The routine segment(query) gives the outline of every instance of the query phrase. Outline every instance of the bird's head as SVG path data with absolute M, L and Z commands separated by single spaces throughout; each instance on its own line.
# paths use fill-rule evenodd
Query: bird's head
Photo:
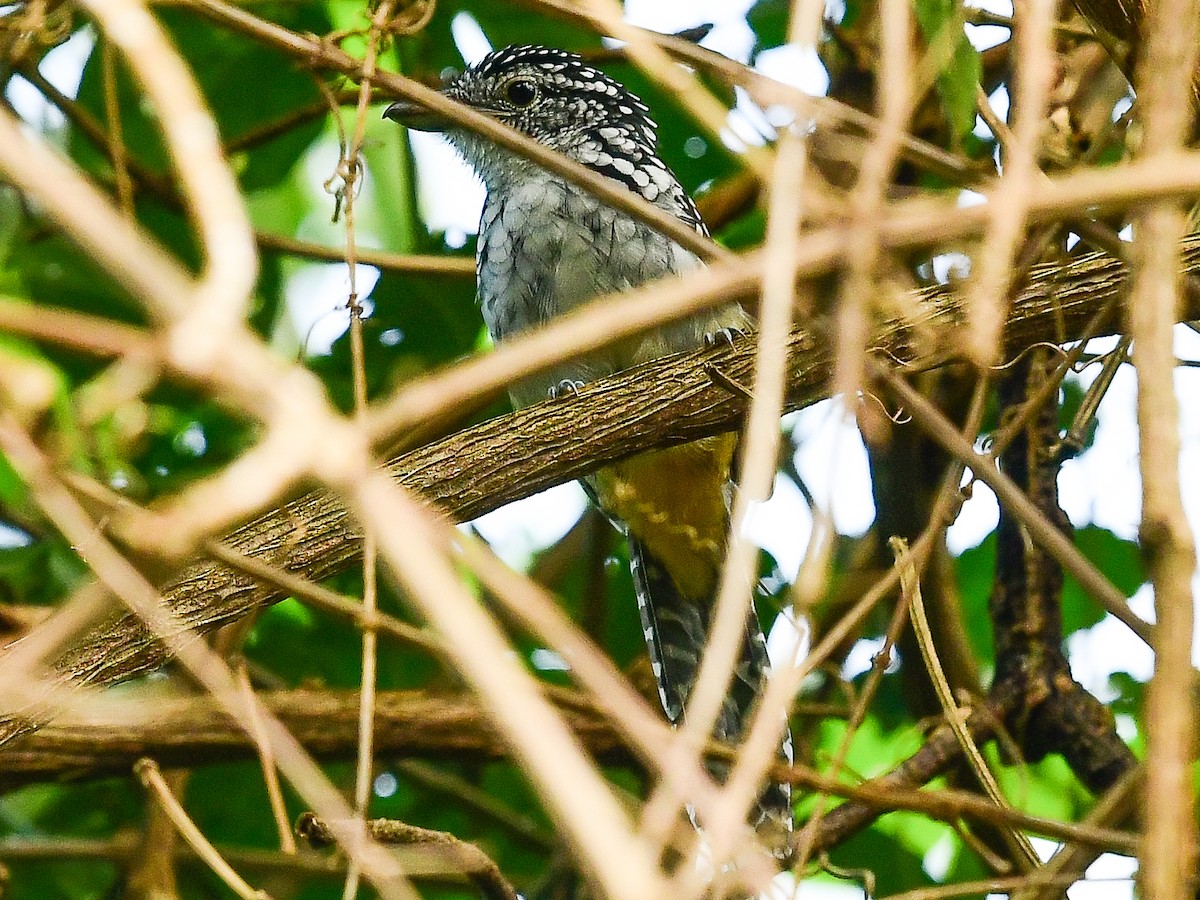
M 512 126 L 535 140 L 595 168 L 604 168 L 616 156 L 637 157 L 654 154 L 656 125 L 642 101 L 622 85 L 584 61 L 579 55 L 541 45 L 510 46 L 491 52 L 441 89 L 444 95 Z M 495 171 L 522 164 L 501 148 L 410 100 L 390 104 L 383 116 L 419 130 L 443 132 L 486 182 Z

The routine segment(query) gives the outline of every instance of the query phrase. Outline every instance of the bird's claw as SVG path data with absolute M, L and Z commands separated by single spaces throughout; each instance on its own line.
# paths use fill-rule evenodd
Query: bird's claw
M 745 329 L 735 326 L 721 328 L 714 332 L 705 333 L 703 340 L 704 346 L 710 349 L 719 345 L 733 347 L 736 340 L 744 338 L 748 335 Z
M 549 388 L 547 392 L 549 399 L 554 400 L 564 397 L 573 397 L 578 395 L 585 383 L 579 380 L 565 378 Z

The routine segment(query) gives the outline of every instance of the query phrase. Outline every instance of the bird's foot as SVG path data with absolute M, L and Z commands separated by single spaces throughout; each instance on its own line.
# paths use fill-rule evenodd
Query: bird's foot
M 580 391 L 584 386 L 585 382 L 574 379 L 566 378 L 561 380 L 556 384 L 551 386 L 547 391 L 547 395 L 550 400 L 556 400 L 563 397 L 574 397 L 578 395 Z
M 733 347 L 736 340 L 743 339 L 749 334 L 745 329 L 736 326 L 721 328 L 714 332 L 706 333 L 703 338 L 704 346 L 710 349 L 717 346 Z

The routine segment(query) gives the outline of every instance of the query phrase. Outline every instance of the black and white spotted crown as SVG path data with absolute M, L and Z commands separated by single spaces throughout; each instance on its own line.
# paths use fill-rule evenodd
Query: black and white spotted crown
M 536 140 L 621 183 L 645 199 L 668 210 L 700 232 L 707 233 L 694 204 L 657 152 L 657 127 L 646 105 L 623 85 L 587 63 L 579 54 L 537 45 L 514 45 L 495 50 L 445 85 L 442 94 L 504 122 Z M 407 101 L 397 101 L 387 108 L 384 115 L 419 130 L 442 131 L 488 185 L 489 191 L 504 191 L 527 182 L 526 164 L 471 131 L 456 127 L 452 121 Z
M 650 116 L 648 107 L 623 85 L 587 63 L 578 54 L 538 45 L 514 45 L 495 50 L 471 67 L 448 88 L 446 92 L 466 102 L 489 106 L 488 111 L 512 119 L 517 126 L 555 123 L 573 129 L 609 125 L 633 132 L 633 136 L 653 148 L 656 138 L 657 125 Z M 543 131 L 539 138 L 551 134 Z
M 642 100 L 620 83 L 587 63 L 579 54 L 537 45 L 514 45 L 491 52 L 446 86 L 443 93 L 505 122 L 539 141 L 622 183 L 647 200 L 667 208 L 701 232 L 707 232 L 694 205 L 657 152 L 657 126 Z M 487 152 L 470 136 L 450 137 L 487 180 Z

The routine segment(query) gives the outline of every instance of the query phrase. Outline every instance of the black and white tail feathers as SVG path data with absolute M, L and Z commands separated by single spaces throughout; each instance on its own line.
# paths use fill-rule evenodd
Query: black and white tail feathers
M 630 562 L 643 630 L 664 711 L 672 724 L 682 720 L 686 703 L 698 675 L 701 656 L 708 640 L 715 596 L 700 604 L 683 596 L 665 568 L 657 562 L 643 541 L 629 534 Z M 768 665 L 765 638 L 755 610 L 749 609 L 739 657 L 713 731 L 714 739 L 735 744 L 741 739 L 750 711 L 761 693 Z M 789 832 L 792 820 L 790 785 L 771 782 L 759 797 L 750 823 L 756 828 L 768 821 Z M 728 775 L 728 765 L 714 761 L 708 767 L 720 782 Z M 780 753 L 789 763 L 793 757 L 790 731 L 786 731 Z

